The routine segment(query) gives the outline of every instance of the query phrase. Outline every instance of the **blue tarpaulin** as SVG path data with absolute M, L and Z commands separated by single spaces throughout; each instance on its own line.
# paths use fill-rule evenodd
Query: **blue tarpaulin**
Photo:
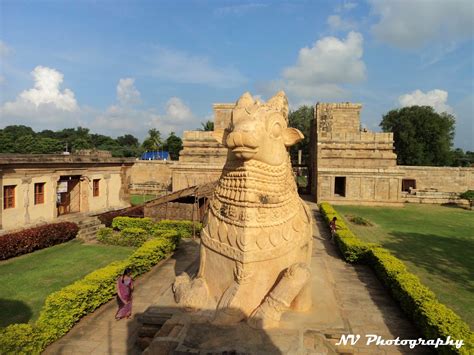
M 167 151 L 153 151 L 149 152 L 142 153 L 141 160 L 169 160 L 169 152 Z

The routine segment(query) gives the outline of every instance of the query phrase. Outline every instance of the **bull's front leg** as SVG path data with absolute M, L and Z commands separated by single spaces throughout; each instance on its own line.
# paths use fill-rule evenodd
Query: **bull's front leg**
M 278 326 L 282 314 L 289 309 L 292 303 L 295 299 L 303 290 L 309 281 L 311 272 L 307 264 L 305 263 L 296 263 L 289 267 L 281 279 L 272 291 L 267 296 L 264 301 L 252 314 L 248 321 L 249 325 L 254 328 L 270 328 Z

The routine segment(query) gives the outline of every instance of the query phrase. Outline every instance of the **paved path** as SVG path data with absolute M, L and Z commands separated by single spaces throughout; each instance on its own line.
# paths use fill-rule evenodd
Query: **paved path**
M 304 314 L 288 313 L 283 316 L 280 331 L 268 332 L 266 341 L 272 344 L 273 353 L 316 354 L 330 353 L 336 351 L 341 353 L 389 354 L 412 353 L 416 351 L 400 347 L 367 345 L 365 334 L 378 334 L 384 339 L 416 339 L 420 336 L 376 278 L 372 270 L 368 266 L 348 264 L 341 260 L 334 245 L 328 241 L 328 233 L 315 204 L 308 202 L 315 215 L 315 223 L 312 265 L 313 275 L 313 311 Z M 92 314 L 83 318 L 68 334 L 47 348 L 45 354 L 135 354 L 140 352 L 135 346 L 138 327 L 136 319 L 130 320 L 114 321 L 116 303 L 111 301 Z M 187 240 L 171 259 L 162 262 L 145 275 L 137 280 L 133 309 L 135 314 L 142 313 L 150 306 L 166 306 L 173 303 L 170 287 L 176 275 L 186 270 L 195 270 L 197 266 L 198 252 L 198 244 Z M 342 334 L 361 334 L 361 340 L 353 346 L 339 347 L 334 346 Z M 202 332 L 195 341 L 219 343 L 218 334 L 203 325 Z M 243 343 L 242 338 L 231 345 L 233 349 L 238 350 L 238 345 Z M 233 343 L 228 335 L 223 337 L 221 343 Z M 242 325 L 239 334 L 248 330 Z M 418 348 L 416 352 L 427 350 Z

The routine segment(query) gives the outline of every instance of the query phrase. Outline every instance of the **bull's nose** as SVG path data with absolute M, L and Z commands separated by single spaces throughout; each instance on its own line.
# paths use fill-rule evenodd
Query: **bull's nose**
M 227 137 L 226 143 L 229 148 L 243 147 L 247 147 L 252 149 L 256 149 L 259 146 L 256 138 L 250 133 L 246 132 L 235 131 L 230 133 Z

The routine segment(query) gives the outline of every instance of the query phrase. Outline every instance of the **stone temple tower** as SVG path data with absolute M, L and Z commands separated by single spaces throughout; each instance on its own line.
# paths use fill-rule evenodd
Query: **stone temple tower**
M 396 155 L 393 151 L 393 133 L 375 133 L 360 129 L 360 112 L 363 105 L 352 103 L 317 103 L 314 112 L 314 121 L 312 125 L 311 139 L 312 175 L 311 192 L 316 198 L 317 202 L 326 201 L 341 204 L 399 204 L 400 191 L 399 184 L 402 175 L 396 165 Z

